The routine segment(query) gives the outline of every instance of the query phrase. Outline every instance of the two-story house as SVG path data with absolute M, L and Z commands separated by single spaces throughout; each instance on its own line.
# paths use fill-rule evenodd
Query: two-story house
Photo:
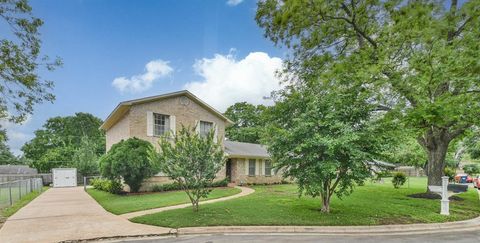
M 158 149 L 158 138 L 168 131 L 175 133 L 182 125 L 196 128 L 197 133 L 206 134 L 214 128 L 216 142 L 221 144 L 228 158 L 226 165 L 217 175 L 217 179 L 222 179 L 226 177 L 233 183 L 272 183 L 281 181 L 281 176 L 275 173 L 272 169 L 268 153 L 264 146 L 257 144 L 243 143 L 225 140 L 225 128 L 233 123 L 221 113 L 210 106 L 188 91 L 187 90 L 122 102 L 121 102 L 107 118 L 100 128 L 106 132 L 106 146 L 107 152 L 112 145 L 130 137 L 136 137 L 150 142 Z M 147 181 L 146 184 L 153 184 L 170 182 L 169 178 L 160 173 Z M 148 185 L 143 188 L 147 190 Z

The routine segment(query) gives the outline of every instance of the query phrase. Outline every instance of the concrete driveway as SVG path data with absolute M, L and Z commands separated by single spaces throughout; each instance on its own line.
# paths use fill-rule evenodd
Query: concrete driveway
M 119 236 L 152 235 L 159 235 L 169 233 L 170 229 L 166 228 L 136 224 L 106 211 L 84 191 L 82 187 L 72 187 L 70 188 L 53 188 L 49 189 L 9 218 L 0 230 L 0 242 L 4 243 L 9 242 L 56 242 L 68 240 L 89 239 Z

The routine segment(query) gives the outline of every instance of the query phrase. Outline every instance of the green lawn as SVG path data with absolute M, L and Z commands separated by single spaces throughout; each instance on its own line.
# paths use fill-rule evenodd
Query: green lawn
M 135 195 L 117 195 L 94 189 L 88 189 L 87 192 L 101 205 L 108 211 L 115 214 L 122 214 L 130 212 L 138 211 L 161 207 L 176 205 L 191 202 L 185 192 L 181 191 L 166 192 Z M 215 188 L 209 195 L 207 200 L 233 195 L 241 192 L 241 190 L 236 188 Z
M 5 218 L 10 216 L 26 205 L 41 194 L 42 193 L 48 189 L 48 187 L 43 187 L 41 191 L 36 191 L 29 193 L 25 195 L 19 200 L 13 203 L 13 204 L 14 205 L 3 208 L 0 212 L 1 216 L 5 217 Z
M 298 198 L 296 185 L 290 185 L 255 186 L 255 193 L 246 197 L 200 206 L 199 212 L 194 213 L 191 208 L 187 208 L 146 215 L 132 219 L 133 222 L 170 227 L 210 226 L 221 225 L 225 226 L 232 225 L 368 225 L 391 224 L 424 223 L 462 220 L 476 217 L 480 215 L 480 204 L 476 189 L 470 188 L 468 192 L 459 195 L 465 201 L 451 201 L 450 206 L 451 216 L 443 216 L 439 214 L 440 208 L 440 200 L 418 199 L 408 197 L 405 195 L 424 192 L 426 187 L 426 178 L 411 178 L 409 189 L 407 182 L 401 189 L 394 189 L 390 181 L 387 181 L 383 184 L 375 184 L 367 182 L 365 186 L 360 186 L 355 189 L 354 193 L 344 199 L 332 198 L 331 214 L 324 214 L 319 211 L 321 206 L 320 199 L 307 197 Z

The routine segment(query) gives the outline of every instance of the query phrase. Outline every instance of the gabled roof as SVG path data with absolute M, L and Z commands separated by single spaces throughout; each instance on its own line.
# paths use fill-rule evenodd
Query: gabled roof
M 152 102 L 164 99 L 176 97 L 181 96 L 185 96 L 189 98 L 207 110 L 211 111 L 214 114 L 226 122 L 226 123 L 233 124 L 233 122 L 226 117 L 220 112 L 215 109 L 197 97 L 190 92 L 186 90 L 181 90 L 183 91 L 179 91 L 160 95 L 148 97 L 126 101 L 120 102 L 117 106 L 106 119 L 99 129 L 107 130 L 115 124 L 129 110 L 132 105 L 134 105 Z
M 229 157 L 238 157 L 243 158 L 247 157 L 254 158 L 270 158 L 270 156 L 265 146 L 264 145 L 249 143 L 231 141 L 225 140 L 224 143 L 225 148 L 225 152 L 228 156 Z

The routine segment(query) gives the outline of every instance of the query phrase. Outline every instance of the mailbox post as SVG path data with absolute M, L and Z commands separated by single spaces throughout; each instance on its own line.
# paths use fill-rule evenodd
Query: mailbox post
M 441 210 L 440 214 L 445 215 L 449 215 L 449 211 L 448 186 L 448 181 L 449 177 L 447 176 L 443 176 L 442 179 L 442 185 L 440 186 L 429 186 L 429 189 L 430 191 L 438 194 L 441 195 Z
M 442 194 L 441 205 L 441 213 L 439 214 L 445 215 L 449 215 L 449 208 L 448 189 L 448 181 L 449 177 L 447 176 L 443 176 L 442 179 L 442 189 L 441 196 Z

